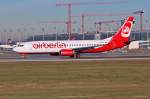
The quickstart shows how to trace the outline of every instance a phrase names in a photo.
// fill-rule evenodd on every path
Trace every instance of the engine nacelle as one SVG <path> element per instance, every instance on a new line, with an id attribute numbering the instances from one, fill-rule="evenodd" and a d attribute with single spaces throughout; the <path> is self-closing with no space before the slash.
<path id="1" fill-rule="evenodd" d="M 70 49 L 64 49 L 60 51 L 60 55 L 63 56 L 74 56 L 75 53 L 74 50 Z"/>

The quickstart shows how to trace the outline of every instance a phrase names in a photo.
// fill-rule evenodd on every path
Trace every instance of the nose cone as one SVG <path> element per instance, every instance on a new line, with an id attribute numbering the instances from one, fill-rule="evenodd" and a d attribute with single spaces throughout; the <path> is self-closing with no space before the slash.
<path id="1" fill-rule="evenodd" d="M 20 47 L 14 47 L 13 50 L 15 52 L 20 53 L 22 51 Z"/>
<path id="2" fill-rule="evenodd" d="M 13 51 L 18 52 L 19 51 L 17 47 L 15 47 L 14 46 Z"/>

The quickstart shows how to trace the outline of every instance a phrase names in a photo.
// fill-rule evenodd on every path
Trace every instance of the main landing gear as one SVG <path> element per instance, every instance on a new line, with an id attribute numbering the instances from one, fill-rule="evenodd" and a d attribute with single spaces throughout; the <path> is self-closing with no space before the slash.
<path id="1" fill-rule="evenodd" d="M 72 56 L 69 57 L 74 58 L 76 58 L 74 59 L 80 58 L 80 53 L 76 53 Z"/>

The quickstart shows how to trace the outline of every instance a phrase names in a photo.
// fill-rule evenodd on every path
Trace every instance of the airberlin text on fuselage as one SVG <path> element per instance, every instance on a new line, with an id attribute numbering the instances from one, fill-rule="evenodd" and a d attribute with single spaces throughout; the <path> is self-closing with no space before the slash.
<path id="1" fill-rule="evenodd" d="M 46 48 L 44 49 L 53 48 L 66 48 L 66 44 L 65 43 L 57 42 L 54 43 L 50 42 L 40 42 L 36 43 L 33 43 L 32 46 L 34 49 L 39 49 Z"/>

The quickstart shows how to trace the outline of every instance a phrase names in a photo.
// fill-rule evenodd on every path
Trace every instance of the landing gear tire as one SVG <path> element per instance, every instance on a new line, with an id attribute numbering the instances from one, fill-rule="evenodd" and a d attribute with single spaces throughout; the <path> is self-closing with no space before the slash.
<path id="1" fill-rule="evenodd" d="M 71 55 L 70 58 L 76 58 L 74 59 L 80 58 L 80 54 L 79 53 L 75 53 L 72 57 Z"/>
<path id="2" fill-rule="evenodd" d="M 80 54 L 79 53 L 75 53 L 77 54 L 74 54 L 74 58 L 77 58 L 75 59 L 80 58 Z"/>
<path id="3" fill-rule="evenodd" d="M 70 58 L 74 58 L 74 54 L 73 56 L 70 56 Z"/>

